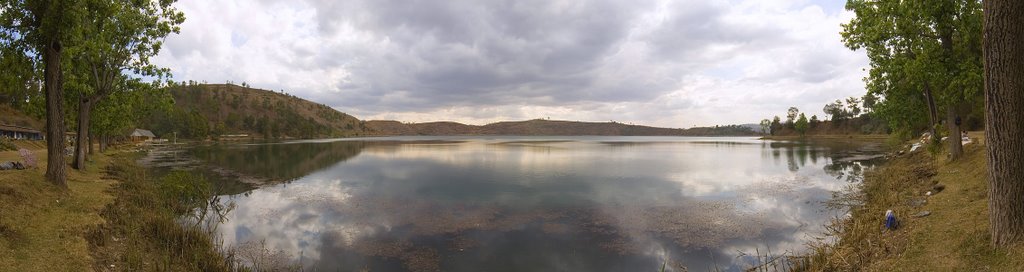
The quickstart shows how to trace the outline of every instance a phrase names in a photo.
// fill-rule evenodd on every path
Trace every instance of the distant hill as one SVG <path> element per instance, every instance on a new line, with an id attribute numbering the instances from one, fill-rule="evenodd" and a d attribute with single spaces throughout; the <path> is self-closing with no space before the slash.
<path id="1" fill-rule="evenodd" d="M 317 138 L 355 136 L 364 135 L 360 120 L 325 105 L 313 102 L 283 93 L 228 84 L 198 84 L 171 87 L 169 91 L 175 102 L 172 110 L 155 113 L 149 120 L 148 124 L 157 135 L 163 137 L 172 132 L 178 132 L 181 138 L 197 138 L 216 137 L 227 135 L 248 134 L 254 137 L 275 138 Z"/>
<path id="2" fill-rule="evenodd" d="M 547 120 L 509 121 L 493 123 L 481 126 L 450 122 L 406 123 L 388 120 L 363 121 L 327 106 L 282 93 L 228 84 L 192 84 L 170 87 L 169 92 L 176 102 L 170 109 L 156 112 L 149 116 L 140 127 L 149 128 L 160 137 L 168 138 L 171 132 L 177 132 L 178 137 L 195 139 L 220 138 L 232 135 L 245 134 L 257 138 L 317 138 L 363 136 L 443 135 L 516 135 L 559 136 L 582 135 L 635 136 L 737 136 L 758 135 L 752 130 L 743 126 L 728 126 L 702 127 L 686 129 L 653 127 L 612 122 L 582 122 Z"/>
<path id="3" fill-rule="evenodd" d="M 738 126 L 740 126 L 748 128 L 753 131 L 759 133 L 765 133 L 762 131 L 763 129 L 760 124 L 756 124 L 750 123 L 752 124 L 742 124 Z"/>
<path id="4" fill-rule="evenodd" d="M 6 104 L 0 104 L 0 124 L 24 127 L 41 131 L 45 131 L 45 121 L 22 112 Z"/>
<path id="5" fill-rule="evenodd" d="M 664 128 L 626 124 L 614 122 L 580 122 L 536 119 L 535 120 L 493 123 L 481 126 L 469 125 L 452 122 L 438 122 L 405 124 L 395 121 L 383 120 L 365 121 L 364 126 L 367 134 L 392 136 L 403 135 L 507 135 L 540 136 L 596 135 L 617 136 L 740 136 L 757 135 L 754 131 L 742 126 L 731 126 L 701 127 L 688 129 Z"/>

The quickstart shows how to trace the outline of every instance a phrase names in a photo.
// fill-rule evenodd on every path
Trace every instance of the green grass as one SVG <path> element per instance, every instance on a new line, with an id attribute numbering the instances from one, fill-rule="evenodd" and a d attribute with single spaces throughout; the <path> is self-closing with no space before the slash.
<path id="1" fill-rule="evenodd" d="M 220 245 L 213 242 L 210 233 L 200 225 L 184 224 L 177 219 L 196 209 L 202 209 L 211 191 L 209 183 L 200 176 L 184 172 L 175 172 L 160 178 L 153 178 L 145 168 L 135 165 L 130 158 L 121 157 L 108 167 L 109 173 L 121 182 L 111 190 L 116 199 L 100 213 L 108 223 L 94 230 L 89 234 L 90 242 L 96 251 L 97 265 L 104 267 L 118 267 L 127 271 L 225 271 L 234 270 L 233 264 L 220 250 Z"/>
<path id="2" fill-rule="evenodd" d="M 988 221 L 988 197 L 985 148 L 977 142 L 966 146 L 963 158 L 950 163 L 941 151 L 934 154 L 923 150 L 894 158 L 884 166 L 868 173 L 860 194 L 855 195 L 866 204 L 852 210 L 853 217 L 830 226 L 832 233 L 840 239 L 836 244 L 820 243 L 813 245 L 814 253 L 798 258 L 802 271 L 1019 271 L 1024 265 L 1024 245 L 1001 249 L 991 248 Z M 895 231 L 883 230 L 883 213 L 889 209 L 894 210 L 901 222 L 901 227 Z M 929 197 L 923 196 L 936 182 L 945 185 L 945 189 Z M 910 216 L 921 211 L 930 211 L 931 215 L 919 219 Z M 911 205 L 911 201 L 927 199 L 925 204 L 918 207 Z"/>
<path id="3" fill-rule="evenodd" d="M 44 165 L 38 168 L 25 170 L 0 172 L 0 237 L 0 271 L 77 271 L 88 270 L 93 264 L 89 246 L 84 234 L 105 222 L 99 213 L 113 198 L 105 191 L 117 182 L 104 178 L 100 171 L 89 171 L 85 172 L 69 171 L 68 190 L 65 191 L 45 181 L 43 177 L 46 167 Z M 96 169 L 109 164 L 109 157 L 95 156 L 87 169 Z M 0 160 L 21 160 L 16 151 L 0 152 Z M 41 162 L 45 162 L 46 156 L 45 151 L 35 150 L 36 155 Z"/>
<path id="4" fill-rule="evenodd" d="M 0 137 L 0 151 L 13 151 L 18 150 L 18 146 L 14 144 L 13 140 L 10 139 L 5 137 Z"/>
<path id="5" fill-rule="evenodd" d="M 224 252 L 204 227 L 198 224 L 182 224 L 180 218 L 208 204 L 207 199 L 211 193 L 210 184 L 200 176 L 182 172 L 178 172 L 159 178 L 154 177 L 146 169 L 135 164 L 133 153 L 119 153 L 110 156 L 99 154 L 92 157 L 84 172 L 68 169 L 68 190 L 65 191 L 44 181 L 46 155 L 44 148 L 33 150 L 42 166 L 34 169 L 0 172 L 0 271 L 224 271 L 251 270 L 237 265 L 232 252 Z M 20 156 L 14 151 L 0 152 L 0 160 L 19 160 Z"/>

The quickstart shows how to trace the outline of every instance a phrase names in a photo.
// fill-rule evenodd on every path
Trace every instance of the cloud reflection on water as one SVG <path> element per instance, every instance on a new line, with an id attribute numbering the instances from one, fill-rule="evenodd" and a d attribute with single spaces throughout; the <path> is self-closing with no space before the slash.
<path id="1" fill-rule="evenodd" d="M 756 248 L 769 247 L 776 252 L 800 250 L 807 236 L 814 235 L 832 214 L 821 204 L 849 183 L 846 177 L 857 176 L 867 165 L 835 159 L 858 151 L 859 146 L 769 142 L 746 139 L 719 139 L 660 138 L 656 141 L 628 142 L 635 139 L 524 142 L 517 138 L 435 143 L 345 141 L 283 145 L 289 150 L 250 152 L 250 156 L 290 153 L 289 158 L 322 158 L 312 162 L 292 162 L 303 169 L 286 169 L 286 174 L 263 174 L 287 177 L 305 171 L 289 182 L 261 188 L 225 199 L 238 205 L 220 229 L 228 246 L 254 240 L 265 240 L 268 248 L 285 252 L 307 267 L 320 269 L 397 268 L 424 270 L 440 267 L 447 271 L 469 270 L 478 266 L 501 267 L 511 270 L 599 270 L 659 268 L 665 260 L 694 269 L 711 267 L 742 268 L 749 260 L 736 257 L 739 252 L 752 252 Z M 205 150 L 206 157 L 230 157 L 239 150 Z M 241 172 L 253 170 L 222 160 L 210 162 Z M 276 157 L 249 159 L 273 162 Z"/>

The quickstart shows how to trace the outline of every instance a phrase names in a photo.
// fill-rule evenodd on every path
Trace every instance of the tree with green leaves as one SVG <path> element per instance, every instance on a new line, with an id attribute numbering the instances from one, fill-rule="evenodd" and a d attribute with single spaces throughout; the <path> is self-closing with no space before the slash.
<path id="1" fill-rule="evenodd" d="M 770 133 L 771 135 L 775 135 L 779 132 L 781 131 L 782 127 L 781 121 L 779 116 L 774 116 L 771 123 L 770 129 Z"/>
<path id="2" fill-rule="evenodd" d="M 27 112 L 31 111 L 29 108 L 31 100 L 38 99 L 42 97 L 39 91 L 39 82 L 36 76 L 36 66 L 32 58 L 19 51 L 15 48 L 7 47 L 0 47 L 0 67 L 4 67 L 4 72 L 0 74 L 0 102 L 5 103 L 14 108 Z"/>
<path id="3" fill-rule="evenodd" d="M 878 102 L 878 97 L 873 94 L 869 93 L 866 93 L 861 99 L 863 107 L 863 109 L 866 113 L 870 113 Z"/>
<path id="4" fill-rule="evenodd" d="M 78 105 L 77 139 L 73 167 L 77 169 L 83 169 L 86 157 L 86 148 L 91 142 L 88 137 L 93 108 L 97 102 L 116 92 L 129 91 L 126 87 L 138 83 L 139 77 L 156 78 L 155 82 L 167 75 L 169 70 L 155 66 L 150 62 L 150 58 L 158 54 L 164 38 L 172 33 L 178 33 L 180 24 L 184 21 L 184 15 L 171 6 L 176 1 L 130 1 L 82 0 L 85 4 L 85 18 L 79 29 L 83 41 L 70 49 L 74 51 L 75 68 L 87 87 L 79 88 Z"/>
<path id="5" fill-rule="evenodd" d="M 982 68 L 981 61 L 981 2 L 976 0 L 901 1 L 889 0 L 850 0 L 845 7 L 857 15 L 848 23 L 843 25 L 842 37 L 846 46 L 853 50 L 865 49 L 872 64 L 866 81 L 869 94 L 884 98 L 876 103 L 875 110 L 896 130 L 914 130 L 927 113 L 932 128 L 939 122 L 938 111 L 943 109 L 946 114 L 946 124 L 949 132 L 951 159 L 956 159 L 963 153 L 959 135 L 960 129 L 957 120 L 966 105 L 980 98 Z"/>
<path id="6" fill-rule="evenodd" d="M 786 125 L 790 127 L 793 127 L 794 123 L 798 116 L 800 112 L 798 108 L 794 107 L 790 107 L 787 111 L 786 120 Z"/>
<path id="7" fill-rule="evenodd" d="M 761 119 L 760 125 L 762 134 L 769 134 L 771 131 L 771 120 L 767 119 L 763 119 L 762 121 Z"/>
<path id="8" fill-rule="evenodd" d="M 826 104 L 823 108 L 823 111 L 828 119 L 830 115 L 831 116 L 830 120 L 833 122 L 839 121 L 845 118 L 845 110 L 842 101 L 837 99 L 835 102 Z"/>
<path id="9" fill-rule="evenodd" d="M 124 91 L 114 92 L 102 101 L 98 101 L 92 114 L 90 124 L 90 138 L 98 138 L 101 153 L 109 144 L 112 137 L 119 135 L 128 135 L 142 119 L 157 111 L 167 110 L 172 107 L 173 99 L 165 88 L 161 88 L 158 82 L 147 83 L 140 80 L 130 80 L 121 82 L 127 85 L 119 87 L 130 91 Z"/>
<path id="10" fill-rule="evenodd" d="M 77 40 L 76 29 L 83 14 L 83 4 L 77 0 L 4 0 L 0 5 L 0 45 L 6 49 L 5 53 L 14 54 L 23 54 L 36 63 L 42 63 L 43 91 L 45 95 L 47 152 L 47 164 L 46 179 L 60 187 L 67 188 L 64 151 L 65 141 L 63 69 L 65 49 L 69 42 Z"/>
<path id="11" fill-rule="evenodd" d="M 985 12 L 984 43 L 984 67 L 986 127 L 986 147 L 988 152 L 989 200 L 991 231 L 991 240 L 993 245 L 1007 247 L 1024 241 L 1024 157 L 1024 144 L 1021 140 L 1024 135 L 1024 122 L 1021 118 L 1024 113 L 1024 46 L 1024 2 L 1007 0 L 985 0 L 984 5 Z"/>
<path id="12" fill-rule="evenodd" d="M 802 136 L 806 134 L 808 127 L 808 120 L 804 113 L 800 113 L 799 115 L 799 119 L 795 122 L 794 127 L 797 132 Z"/>
<path id="13" fill-rule="evenodd" d="M 847 113 L 849 118 L 854 118 L 858 117 L 861 113 L 861 109 L 860 104 L 861 102 L 859 98 L 855 97 L 850 97 L 846 98 L 846 105 L 848 109 Z"/>

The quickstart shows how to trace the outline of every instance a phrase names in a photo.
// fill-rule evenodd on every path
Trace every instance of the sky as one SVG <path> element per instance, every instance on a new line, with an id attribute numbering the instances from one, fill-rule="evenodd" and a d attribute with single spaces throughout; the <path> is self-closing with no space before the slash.
<path id="1" fill-rule="evenodd" d="M 863 95 L 868 60 L 864 52 L 847 50 L 840 38 L 841 25 L 854 16 L 843 8 L 845 1 L 722 0 L 577 0 L 460 0 L 438 1 L 412 0 L 180 0 L 174 5 L 187 16 L 179 34 L 168 37 L 155 63 L 172 70 L 175 81 L 193 80 L 207 83 L 244 82 L 256 88 L 280 91 L 323 104 L 365 120 L 397 120 L 405 122 L 454 121 L 480 125 L 498 121 L 545 118 L 576 121 L 613 121 L 674 128 L 749 123 L 784 114 L 791 105 L 810 115 L 823 116 L 822 107 L 835 99 Z"/>

